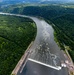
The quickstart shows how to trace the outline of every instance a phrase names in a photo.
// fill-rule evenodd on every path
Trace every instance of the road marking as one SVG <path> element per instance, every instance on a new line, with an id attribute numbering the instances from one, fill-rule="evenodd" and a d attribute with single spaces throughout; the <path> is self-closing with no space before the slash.
<path id="1" fill-rule="evenodd" d="M 32 58 L 28 58 L 28 60 L 29 60 L 36 63 L 46 66 L 52 68 L 56 70 L 61 70 L 61 67 L 59 66 L 56 67 L 46 64 L 36 60 L 30 59 Z"/>

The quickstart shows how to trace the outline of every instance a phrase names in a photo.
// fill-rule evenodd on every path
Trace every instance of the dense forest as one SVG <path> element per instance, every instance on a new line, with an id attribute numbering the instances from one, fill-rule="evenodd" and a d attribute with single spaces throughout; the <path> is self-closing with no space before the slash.
<path id="1" fill-rule="evenodd" d="M 65 50 L 65 46 L 64 48 L 65 44 L 67 46 L 69 46 L 69 50 L 68 50 L 74 62 L 74 5 L 72 4 L 73 5 L 69 4 L 54 5 L 45 5 L 33 6 L 22 4 L 24 5 L 13 5 L 8 7 L 4 9 L 1 8 L 0 12 L 1 11 L 15 13 L 15 14 L 18 13 L 27 15 L 36 16 L 43 17 L 49 24 L 50 22 L 53 27 L 55 31 L 54 33 L 56 41 L 56 42 L 60 43 L 58 44 L 61 48 L 61 49 Z M 55 26 L 52 25 L 55 24 Z"/>
<path id="2" fill-rule="evenodd" d="M 8 16 L 0 15 L 0 75 L 10 75 L 12 71 L 15 67 L 19 60 L 21 58 L 28 46 L 31 42 L 32 41 L 33 41 L 36 35 L 36 26 L 35 24 L 31 19 L 19 17 L 12 16 Z"/>

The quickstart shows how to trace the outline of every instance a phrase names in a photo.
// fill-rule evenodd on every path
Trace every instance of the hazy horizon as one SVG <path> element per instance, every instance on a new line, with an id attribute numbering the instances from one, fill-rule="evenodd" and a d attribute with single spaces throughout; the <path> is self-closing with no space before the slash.
<path id="1" fill-rule="evenodd" d="M 10 2 L 14 3 L 12 2 L 16 3 L 17 1 L 17 3 L 21 2 L 25 2 L 25 3 L 29 2 L 33 3 L 31 2 L 43 2 L 48 1 L 55 2 L 59 2 L 68 3 L 66 2 L 70 3 L 68 2 L 74 2 L 74 0 L 0 0 L 0 2 L 3 2 L 1 3 L 6 2 Z"/>
<path id="2" fill-rule="evenodd" d="M 74 1 L 74 0 L 27 0 L 30 1 L 68 1 L 66 2 L 70 1 L 70 2 Z M 3 1 L 28 1 L 26 0 L 0 0 L 0 2 Z"/>

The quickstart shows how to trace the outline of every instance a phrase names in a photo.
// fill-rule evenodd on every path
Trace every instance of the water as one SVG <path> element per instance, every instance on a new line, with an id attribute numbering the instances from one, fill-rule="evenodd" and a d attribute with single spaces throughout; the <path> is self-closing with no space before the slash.
<path id="1" fill-rule="evenodd" d="M 60 49 L 54 40 L 54 36 L 53 33 L 54 31 L 52 27 L 43 20 L 41 20 L 37 18 L 33 17 L 29 17 L 29 18 L 33 19 L 35 22 L 37 26 L 37 35 L 33 45 L 30 49 L 31 52 L 32 50 L 32 53 L 31 53 L 29 58 L 42 62 L 46 64 L 47 64 L 57 67 L 55 66 L 61 65 L 61 61 L 63 60 L 64 62 L 65 59 L 63 54 L 60 50 Z M 25 66 L 21 72 L 20 73 L 21 68 L 19 71 L 17 75 L 68 75 L 68 71 L 67 68 L 62 68 L 62 69 L 58 71 L 54 69 L 44 66 L 40 64 L 38 64 L 28 60 Z M 24 17 L 28 17 L 24 15 L 15 14 L 3 13 L 1 12 L 0 14 L 6 15 L 10 15 Z"/>
<path id="2" fill-rule="evenodd" d="M 60 49 L 54 40 L 54 37 L 53 32 L 54 32 L 53 28 L 49 25 L 43 20 L 38 19 L 33 17 L 30 17 L 36 22 L 37 28 L 37 35 L 33 45 L 30 49 L 31 52 L 32 50 L 32 52 L 29 58 L 42 62 L 46 64 L 48 64 L 56 67 L 57 66 L 61 65 L 61 61 L 63 60 L 64 61 L 65 60 L 64 56 L 60 50 Z M 67 68 L 63 68 L 60 70 L 59 71 L 48 67 L 42 65 L 28 60 L 26 64 L 21 73 L 20 74 L 20 70 L 17 75 L 68 75 L 68 71 Z"/>
<path id="3" fill-rule="evenodd" d="M 34 42 L 34 45 L 30 48 L 32 51 L 31 56 L 30 54 L 30 58 L 44 63 L 51 65 L 57 67 L 55 66 L 60 66 L 61 65 L 61 61 L 59 60 L 64 60 L 62 53 L 60 53 L 60 49 L 54 40 L 54 34 L 53 36 L 54 31 L 52 27 L 47 23 L 43 20 L 40 20 L 36 18 L 32 17 L 32 19 L 36 22 L 37 28 L 37 34 L 36 38 Z"/>

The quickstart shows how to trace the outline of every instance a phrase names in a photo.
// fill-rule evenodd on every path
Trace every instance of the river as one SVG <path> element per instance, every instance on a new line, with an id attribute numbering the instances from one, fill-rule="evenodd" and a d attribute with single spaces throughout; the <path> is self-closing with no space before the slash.
<path id="1" fill-rule="evenodd" d="M 43 20 L 39 19 L 35 17 L 26 16 L 24 15 L 14 14 L 4 13 L 0 13 L 1 14 L 6 15 L 10 15 L 24 17 L 29 17 L 30 18 L 36 23 L 37 27 L 37 35 L 35 40 L 34 43 L 30 49 L 31 52 L 32 50 L 32 53 L 31 53 L 29 58 L 32 59 L 42 62 L 46 64 L 48 64 L 56 67 L 57 66 L 61 66 L 61 61 L 65 61 L 65 59 L 64 55 L 54 40 L 54 34 L 53 36 L 54 31 L 51 25 L 50 25 L 46 22 Z M 21 73 L 19 70 L 18 75 L 68 75 L 68 71 L 66 67 L 65 69 L 64 67 L 60 70 L 58 71 L 54 69 L 41 65 L 37 63 L 31 62 L 33 61 L 28 60 L 25 66 L 22 71 Z"/>
<path id="2" fill-rule="evenodd" d="M 51 25 L 50 25 L 46 22 L 45 21 L 34 17 L 29 17 L 32 19 L 33 19 L 37 26 L 37 35 L 35 40 L 34 43 L 30 49 L 32 52 L 29 58 L 42 62 L 56 67 L 56 66 L 60 66 L 61 65 L 61 61 L 65 61 L 65 59 L 64 55 L 54 40 L 54 33 L 53 35 L 54 31 Z M 37 63 L 31 62 L 33 61 L 28 60 L 26 64 L 21 73 L 20 74 L 20 70 L 18 74 L 19 75 L 68 75 L 68 71 L 66 67 L 65 69 L 64 67 L 60 70 L 58 71 L 54 69 L 41 65 Z"/>

